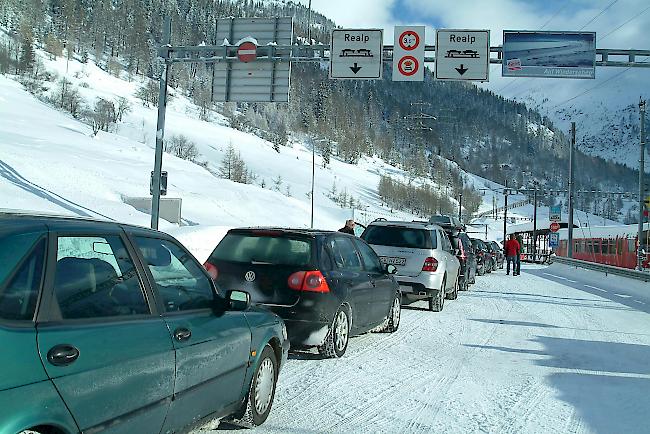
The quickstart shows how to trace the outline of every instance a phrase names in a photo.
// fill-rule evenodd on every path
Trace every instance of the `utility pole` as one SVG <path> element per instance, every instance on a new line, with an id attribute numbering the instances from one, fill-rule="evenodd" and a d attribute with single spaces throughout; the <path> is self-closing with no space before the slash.
<path id="1" fill-rule="evenodd" d="M 575 122 L 571 122 L 571 142 L 569 156 L 569 180 L 568 187 L 569 193 L 568 228 L 567 257 L 572 259 L 573 253 L 573 209 L 574 205 L 573 201 L 574 179 L 574 157 L 575 139 L 576 129 Z"/>
<path id="2" fill-rule="evenodd" d="M 533 228 L 533 234 L 532 239 L 533 237 L 532 254 L 533 261 L 534 263 L 536 259 L 537 247 L 537 195 L 538 193 L 537 186 L 535 186 L 534 195 L 534 205 Z"/>
<path id="3" fill-rule="evenodd" d="M 505 242 L 507 238 L 507 229 L 506 224 L 508 205 L 508 181 L 506 178 L 505 182 L 504 197 L 504 212 L 503 233 L 503 241 L 505 244 Z"/>
<path id="4" fill-rule="evenodd" d="M 154 165 L 153 182 L 153 191 L 151 211 L 151 228 L 158 230 L 160 199 L 160 190 L 162 166 L 164 132 L 167 97 L 167 85 L 170 67 L 169 56 L 169 49 L 171 41 L 171 21 L 170 17 L 166 17 L 164 22 L 162 44 L 159 50 L 159 57 L 163 59 L 164 65 L 160 80 L 160 86 L 158 102 L 158 111 L 156 135 L 155 161 Z"/>
<path id="5" fill-rule="evenodd" d="M 311 217 L 310 228 L 314 229 L 314 215 L 315 177 L 315 141 L 312 144 L 312 169 L 311 192 Z M 311 5 L 313 1 L 309 0 L 308 11 L 308 26 L 307 33 L 308 45 L 312 46 L 311 45 L 311 12 L 312 14 Z"/>
<path id="6" fill-rule="evenodd" d="M 463 194 L 461 193 L 463 192 L 459 193 L 459 204 L 458 217 L 462 224 L 462 200 Z"/>
<path id="7" fill-rule="evenodd" d="M 639 188 L 639 217 L 637 243 L 638 246 L 637 251 L 637 267 L 639 271 L 643 271 L 642 263 L 643 259 L 641 248 L 641 243 L 642 239 L 644 215 L 643 211 L 644 205 L 644 175 L 645 169 L 644 165 L 645 155 L 645 116 L 646 104 L 645 100 L 640 100 L 639 104 L 640 116 L 640 143 Z"/>

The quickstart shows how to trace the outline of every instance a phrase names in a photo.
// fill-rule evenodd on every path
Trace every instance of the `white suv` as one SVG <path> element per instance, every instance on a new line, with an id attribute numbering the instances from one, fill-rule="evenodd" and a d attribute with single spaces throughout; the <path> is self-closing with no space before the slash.
<path id="1" fill-rule="evenodd" d="M 450 241 L 441 226 L 424 222 L 375 221 L 368 226 L 361 236 L 376 252 L 384 264 L 391 264 L 396 266 L 397 270 L 395 277 L 399 284 L 404 298 L 410 301 L 429 300 L 429 309 L 437 312 L 442 311 L 445 297 L 452 300 L 457 298 L 460 264 Z"/>

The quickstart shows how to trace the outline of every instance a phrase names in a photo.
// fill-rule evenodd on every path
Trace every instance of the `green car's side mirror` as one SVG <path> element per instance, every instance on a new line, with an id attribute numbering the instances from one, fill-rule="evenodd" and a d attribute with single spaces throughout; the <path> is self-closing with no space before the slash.
<path id="1" fill-rule="evenodd" d="M 247 310 L 250 306 L 251 302 L 250 299 L 250 295 L 248 292 L 235 290 L 232 290 L 227 292 L 227 298 L 231 310 L 242 311 Z"/>

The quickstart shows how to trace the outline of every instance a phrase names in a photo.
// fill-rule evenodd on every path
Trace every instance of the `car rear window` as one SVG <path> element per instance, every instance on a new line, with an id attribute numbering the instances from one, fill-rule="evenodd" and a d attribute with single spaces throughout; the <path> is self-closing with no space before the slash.
<path id="1" fill-rule="evenodd" d="M 234 233 L 226 235 L 213 252 L 210 259 L 244 263 L 298 266 L 305 266 L 311 264 L 311 240 L 300 239 L 296 237 L 277 235 L 278 236 Z"/>
<path id="2" fill-rule="evenodd" d="M 437 248 L 437 240 L 432 238 L 430 232 L 424 229 L 411 228 L 391 226 L 374 226 L 370 225 L 361 237 L 369 244 L 398 247 L 428 249 L 433 249 Z"/>
<path id="3" fill-rule="evenodd" d="M 451 219 L 447 216 L 433 216 L 429 219 L 429 223 L 432 223 L 440 225 L 451 225 Z"/>

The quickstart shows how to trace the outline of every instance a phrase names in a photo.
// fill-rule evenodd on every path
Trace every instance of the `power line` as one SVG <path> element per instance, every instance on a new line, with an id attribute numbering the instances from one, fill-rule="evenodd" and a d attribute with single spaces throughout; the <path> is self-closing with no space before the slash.
<path id="1" fill-rule="evenodd" d="M 642 15 L 649 10 L 650 10 L 650 6 L 649 6 L 639 13 L 636 14 L 632 17 L 611 31 L 604 36 L 598 39 L 601 41 L 609 36 L 630 22 Z"/>
<path id="2" fill-rule="evenodd" d="M 578 30 L 582 30 L 594 21 L 609 9 L 616 3 L 620 0 L 614 0 L 607 6 L 603 9 L 596 15 L 584 25 Z"/>
<path id="3" fill-rule="evenodd" d="M 543 30 L 558 14 L 568 6 L 568 2 L 566 2 L 563 6 L 562 5 L 550 19 L 545 22 L 539 30 Z"/>
<path id="4" fill-rule="evenodd" d="M 629 67 L 616 74 L 604 81 L 586 90 L 579 94 L 560 103 L 552 107 L 556 108 L 587 94 L 593 90 L 602 86 L 614 79 L 620 76 L 631 69 L 633 67 Z M 646 57 L 644 61 L 638 63 L 647 63 L 648 60 L 650 60 L 650 57 Z"/>

